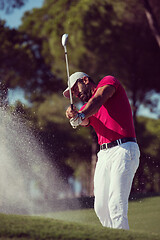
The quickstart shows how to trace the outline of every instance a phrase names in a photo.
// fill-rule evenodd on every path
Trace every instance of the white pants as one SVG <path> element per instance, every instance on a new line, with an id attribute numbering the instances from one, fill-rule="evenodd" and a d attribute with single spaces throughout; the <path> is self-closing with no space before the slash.
<path id="1" fill-rule="evenodd" d="M 94 191 L 95 199 L 94 208 L 97 215 L 102 225 L 106 227 L 121 229 L 129 229 L 127 213 L 128 213 L 128 200 L 134 176 L 139 164 L 140 151 L 137 143 L 132 142 L 128 142 L 109 149 L 104 150 L 100 150 L 98 154 L 98 160 L 95 171 L 94 182 Z"/>

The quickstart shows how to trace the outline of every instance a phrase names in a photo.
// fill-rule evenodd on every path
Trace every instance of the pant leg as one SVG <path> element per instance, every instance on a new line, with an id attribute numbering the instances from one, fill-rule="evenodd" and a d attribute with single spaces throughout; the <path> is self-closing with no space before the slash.
<path id="1" fill-rule="evenodd" d="M 130 192 L 132 183 L 134 176 L 135 173 L 139 163 L 139 157 L 140 155 L 138 145 L 134 143 L 129 142 L 116 147 L 113 150 L 113 154 L 111 170 L 110 175 L 111 173 L 110 184 L 109 193 L 108 206 L 110 214 L 110 216 L 112 224 L 111 223 L 112 228 L 127 229 L 129 229 L 127 213 L 128 213 L 128 199 Z"/>
<path id="2" fill-rule="evenodd" d="M 109 157 L 107 157 L 107 153 L 104 151 L 100 151 L 98 154 L 98 160 L 95 171 L 94 180 L 94 197 L 95 195 L 94 209 L 98 218 L 103 226 L 106 226 L 111 227 L 111 222 L 108 205 L 109 194 L 110 176 L 110 170 Z"/>

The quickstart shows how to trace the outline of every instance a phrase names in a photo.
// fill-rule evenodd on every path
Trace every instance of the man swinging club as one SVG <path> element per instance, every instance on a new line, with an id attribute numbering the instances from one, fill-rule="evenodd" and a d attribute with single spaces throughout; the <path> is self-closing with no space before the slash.
<path id="1" fill-rule="evenodd" d="M 76 129 L 79 125 L 86 126 L 91 125 L 97 134 L 100 147 L 100 151 L 98 153 L 98 160 L 96 166 L 94 178 L 94 193 L 95 197 L 94 208 L 97 215 L 102 225 L 106 227 L 122 229 L 129 229 L 127 213 L 128 211 L 128 199 L 130 192 L 133 179 L 139 164 L 139 160 L 140 154 L 138 145 L 136 141 L 136 137 L 134 127 L 130 105 L 124 89 L 118 80 L 112 76 L 106 76 L 96 85 L 93 81 L 86 73 L 80 72 L 76 72 L 70 76 L 70 86 L 73 96 L 77 97 L 85 103 L 82 108 L 78 111 L 74 107 L 69 107 L 66 112 L 66 116 L 70 121 L 71 126 Z M 70 98 L 69 89 L 68 87 L 63 93 L 65 97 Z"/>

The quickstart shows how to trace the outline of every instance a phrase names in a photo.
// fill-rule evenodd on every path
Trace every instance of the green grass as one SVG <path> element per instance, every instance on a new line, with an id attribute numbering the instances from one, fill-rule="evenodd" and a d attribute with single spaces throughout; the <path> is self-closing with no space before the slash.
<path id="1" fill-rule="evenodd" d="M 121 230 L 104 228 L 101 226 L 93 210 L 94 209 L 84 210 L 79 210 L 51 213 L 46 216 L 24 216 L 0 214 L 0 240 L 19 240 L 17 239 L 24 240 L 28 239 L 31 240 L 52 240 L 50 239 L 59 240 L 104 240 L 102 239 L 109 240 L 160 240 L 160 197 L 156 197 L 154 198 L 150 198 L 135 202 L 129 202 L 129 213 L 130 231 Z"/>
<path id="2" fill-rule="evenodd" d="M 155 233 L 160 234 L 160 197 L 152 197 L 154 198 L 149 198 L 141 199 L 137 201 L 133 201 L 129 202 L 129 212 L 128 216 L 129 220 L 130 230 L 145 232 L 151 233 Z M 83 210 L 69 211 L 52 213 L 47 215 L 48 217 L 52 217 L 56 219 L 74 222 L 79 222 L 91 224 L 100 225 L 98 218 L 97 218 L 93 209 L 89 209 L 91 210 Z"/>
<path id="3" fill-rule="evenodd" d="M 132 230 L 145 232 L 152 233 L 156 233 L 160 235 L 160 197 L 155 197 L 151 198 L 148 198 L 142 199 L 136 202 L 130 202 L 129 205 L 129 219 L 130 229 Z"/>

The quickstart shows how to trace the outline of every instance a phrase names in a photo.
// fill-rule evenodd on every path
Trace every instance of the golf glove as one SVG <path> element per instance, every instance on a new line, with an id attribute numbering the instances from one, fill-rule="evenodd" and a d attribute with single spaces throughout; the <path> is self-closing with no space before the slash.
<path id="1" fill-rule="evenodd" d="M 85 118 L 85 114 L 83 113 L 77 113 L 77 115 L 73 118 L 70 119 L 70 123 L 71 125 L 74 129 L 78 127 L 82 122 Z"/>

